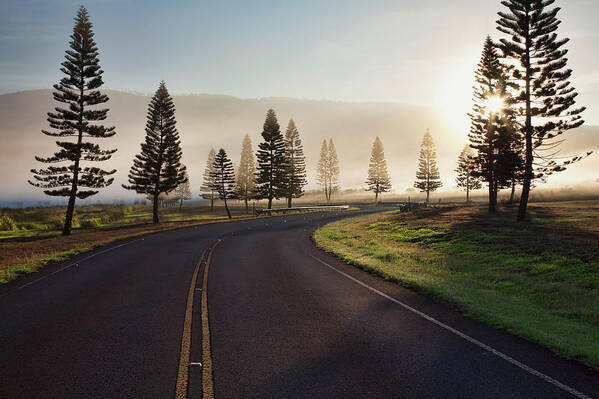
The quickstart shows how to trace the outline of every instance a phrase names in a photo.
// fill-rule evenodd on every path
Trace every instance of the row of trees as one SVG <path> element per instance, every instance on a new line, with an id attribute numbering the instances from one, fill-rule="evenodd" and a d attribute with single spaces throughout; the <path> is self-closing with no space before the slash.
<path id="1" fill-rule="evenodd" d="M 213 208 L 215 199 L 225 200 L 225 206 L 228 210 L 226 199 L 239 199 L 244 201 L 247 213 L 249 209 L 249 201 L 255 199 L 266 199 L 268 208 L 271 209 L 273 200 L 283 198 L 287 199 L 287 206 L 292 207 L 293 199 L 301 197 L 304 193 L 304 188 L 307 182 L 305 157 L 299 132 L 292 118 L 290 121 L 283 136 L 274 110 L 269 109 L 263 127 L 262 140 L 254 157 L 251 141 L 247 133 L 243 140 L 239 165 L 234 172 L 232 164 L 223 148 L 217 153 L 212 148 L 209 152 L 201 188 L 203 198 L 209 199 Z M 328 143 L 324 140 L 318 165 L 318 181 L 323 187 L 327 202 L 329 202 L 333 191 L 337 188 L 339 173 L 338 159 L 332 138 Z M 231 164 L 231 174 L 230 183 L 224 188 L 222 184 L 223 175 L 219 171 L 223 161 Z M 219 156 L 227 158 L 219 161 Z"/>
<path id="2" fill-rule="evenodd" d="M 559 7 L 552 6 L 555 0 L 503 0 L 504 11 L 499 12 L 497 29 L 507 36 L 495 43 L 489 36 L 485 39 L 481 60 L 475 73 L 474 104 L 471 114 L 470 146 L 474 153 L 463 152 L 460 157 L 457 183 L 469 192 L 483 181 L 489 186 L 489 211 L 496 210 L 498 189 L 512 186 L 512 196 L 518 183 L 522 186 L 517 220 L 525 220 L 530 190 L 533 184 L 577 161 L 584 156 L 560 157 L 558 146 L 563 142 L 562 134 L 583 124 L 581 114 L 585 107 L 575 107 L 576 92 L 569 81 L 573 70 L 567 69 L 566 48 L 567 38 L 557 38 Z M 53 100 L 66 105 L 46 114 L 51 130 L 42 130 L 43 134 L 57 138 L 58 150 L 50 157 L 35 156 L 38 161 L 50 165 L 45 168 L 31 170 L 33 178 L 29 183 L 44 190 L 47 195 L 68 197 L 63 235 L 70 234 L 76 199 L 85 199 L 113 183 L 115 170 L 107 170 L 94 166 L 84 166 L 83 162 L 102 162 L 110 159 L 117 149 L 102 149 L 95 140 L 115 136 L 115 128 L 103 125 L 109 109 L 101 107 L 109 98 L 98 90 L 103 83 L 97 48 L 87 10 L 82 5 L 77 13 L 68 49 L 60 69 L 65 75 L 54 87 Z M 273 199 L 286 198 L 290 207 L 293 199 L 301 196 L 306 183 L 305 162 L 300 138 L 294 123 L 290 122 L 283 138 L 274 111 L 269 109 L 258 150 L 256 167 L 240 164 L 234 183 L 225 151 L 215 154 L 204 186 L 225 199 L 230 193 L 245 200 L 256 197 L 267 199 L 269 209 Z M 145 141 L 133 163 L 126 188 L 151 197 L 154 204 L 154 221 L 158 222 L 158 208 L 160 194 L 167 194 L 188 181 L 185 167 L 181 163 L 181 148 L 174 115 L 174 106 L 165 84 L 161 82 L 149 105 Z M 441 186 L 432 140 L 428 131 L 423 140 L 415 187 L 428 194 Z M 323 187 L 327 202 L 338 185 L 339 169 L 335 147 L 331 140 L 323 142 L 318 168 L 318 181 Z M 391 189 L 381 144 L 377 137 L 373 146 L 367 183 L 376 196 Z M 253 156 L 248 137 L 246 155 L 243 161 L 247 164 Z"/>

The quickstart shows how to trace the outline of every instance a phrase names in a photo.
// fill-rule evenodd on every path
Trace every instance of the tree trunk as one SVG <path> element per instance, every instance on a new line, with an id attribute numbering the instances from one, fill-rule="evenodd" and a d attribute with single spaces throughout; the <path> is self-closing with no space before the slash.
<path id="1" fill-rule="evenodd" d="M 158 224 L 159 222 L 158 210 L 159 198 L 158 200 L 159 193 L 157 192 L 154 193 L 153 206 L 153 222 L 154 224 Z"/>
<path id="2" fill-rule="evenodd" d="M 78 134 L 77 146 L 78 150 L 77 157 L 75 160 L 73 175 L 73 180 L 66 213 L 64 227 L 62 233 L 63 236 L 70 235 L 74 213 L 75 203 L 78 184 L 78 176 L 81 153 L 80 153 L 83 135 L 82 127 L 78 127 Z M 82 79 L 79 86 L 80 95 L 79 98 L 79 126 L 82 126 L 83 122 L 83 104 L 84 84 Z M 81 74 L 83 74 L 83 68 L 81 68 Z"/>
<path id="3" fill-rule="evenodd" d="M 375 191 L 375 204 L 378 204 L 378 195 L 379 195 L 378 191 Z"/>
<path id="4" fill-rule="evenodd" d="M 430 190 L 427 186 L 426 193 L 426 203 L 428 206 L 430 195 Z"/>
<path id="5" fill-rule="evenodd" d="M 65 217 L 65 222 L 62 233 L 63 236 L 70 235 L 71 231 L 72 221 L 74 213 L 75 199 L 75 195 L 71 195 L 69 198 L 67 209 Z"/>
<path id="6" fill-rule="evenodd" d="M 231 219 L 232 219 L 232 217 L 229 209 L 228 206 L 226 198 L 226 196 L 224 196 L 224 203 L 228 218 Z"/>
<path id="7" fill-rule="evenodd" d="M 79 159 L 75 159 L 75 166 L 73 174 L 73 181 L 71 190 L 71 194 L 69 198 L 67 209 L 65 217 L 65 223 L 63 228 L 62 235 L 65 236 L 70 235 L 72 226 L 72 221 L 74 214 L 75 205 L 77 188 L 78 184 L 78 175 Z M 81 142 L 81 134 L 80 136 L 79 143 Z"/>
<path id="8" fill-rule="evenodd" d="M 511 185 L 511 193 L 510 195 L 509 204 L 512 204 L 514 200 L 515 192 L 515 187 L 516 181 L 515 183 L 515 178 L 512 178 Z"/>
<path id="9" fill-rule="evenodd" d="M 181 210 L 182 209 L 183 199 L 180 199 L 179 210 Z"/>
<path id="10" fill-rule="evenodd" d="M 249 212 L 249 207 L 247 193 L 246 194 L 244 199 L 245 201 L 246 214 L 250 213 Z"/>
<path id="11" fill-rule="evenodd" d="M 525 169 L 521 195 L 517 219 L 517 221 L 523 221 L 526 219 L 527 207 L 533 172 L 532 171 L 533 158 L 532 127 L 532 116 L 530 94 L 530 82 L 531 78 L 530 57 L 530 49 L 531 45 L 529 37 L 529 33 L 527 30 L 525 43 L 526 51 L 526 60 L 525 89 L 526 116 L 525 125 L 525 139 L 526 143 L 525 154 Z"/>
<path id="12" fill-rule="evenodd" d="M 272 201 L 273 197 L 269 195 L 268 200 L 268 204 L 267 209 L 272 209 Z"/>
<path id="13" fill-rule="evenodd" d="M 469 186 L 467 186 L 466 189 L 466 204 L 469 204 L 470 203 L 469 196 Z"/>
<path id="14" fill-rule="evenodd" d="M 495 182 L 491 181 L 488 183 L 489 189 L 489 198 L 488 211 L 493 214 L 496 210 L 496 197 L 495 186 Z"/>
<path id="15" fill-rule="evenodd" d="M 289 196 L 287 202 L 287 207 L 290 208 L 292 207 L 292 196 Z"/>

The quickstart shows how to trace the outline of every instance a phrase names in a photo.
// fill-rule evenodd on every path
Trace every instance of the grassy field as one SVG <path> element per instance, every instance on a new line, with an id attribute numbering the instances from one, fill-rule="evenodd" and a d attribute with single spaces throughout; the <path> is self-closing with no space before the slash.
<path id="1" fill-rule="evenodd" d="M 422 209 L 411 213 L 395 212 L 347 219 L 327 225 L 317 231 L 314 236 L 317 245 L 349 263 L 378 274 L 385 278 L 436 297 L 455 306 L 470 316 L 543 344 L 565 357 L 575 358 L 599 367 L 599 201 L 531 204 L 531 222 L 515 223 L 515 209 L 505 209 L 490 217 L 483 207 L 451 207 Z"/>

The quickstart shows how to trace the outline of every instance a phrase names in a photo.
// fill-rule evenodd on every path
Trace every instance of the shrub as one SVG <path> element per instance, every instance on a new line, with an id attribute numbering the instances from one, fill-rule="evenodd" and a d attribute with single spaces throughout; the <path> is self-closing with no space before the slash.
<path id="1" fill-rule="evenodd" d="M 61 230 L 64 226 L 64 218 L 57 216 L 48 219 L 45 225 L 46 225 L 48 230 Z"/>
<path id="2" fill-rule="evenodd" d="M 80 223 L 80 227 L 83 228 L 94 228 L 99 227 L 102 223 L 103 222 L 101 218 L 95 217 L 93 217 L 88 219 L 84 220 Z"/>
<path id="3" fill-rule="evenodd" d="M 12 231 L 17 230 L 17 226 L 15 220 L 11 217 L 7 215 L 3 215 L 1 216 L 0 217 L 0 231 Z"/>

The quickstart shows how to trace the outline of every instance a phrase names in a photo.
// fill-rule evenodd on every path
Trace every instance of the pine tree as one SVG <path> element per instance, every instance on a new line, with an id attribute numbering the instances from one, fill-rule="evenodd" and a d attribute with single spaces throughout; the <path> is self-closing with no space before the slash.
<path id="1" fill-rule="evenodd" d="M 525 159 L 522 187 L 518 217 L 519 222 L 525 220 L 530 190 L 533 179 L 540 178 L 565 169 L 566 164 L 582 159 L 578 156 L 560 164 L 555 159 L 557 146 L 562 142 L 558 136 L 571 129 L 581 126 L 583 122 L 581 115 L 585 108 L 573 108 L 577 94 L 569 81 L 572 71 L 566 68 L 566 49 L 562 48 L 570 39 L 558 39 L 557 30 L 560 22 L 556 17 L 560 7 L 550 7 L 556 0 L 504 0 L 500 3 L 508 9 L 498 13 L 500 17 L 497 29 L 509 37 L 500 40 L 504 56 L 516 63 L 511 77 L 520 84 L 520 91 L 515 98 L 518 102 L 518 116 L 523 119 L 522 131 L 524 135 Z"/>
<path id="2" fill-rule="evenodd" d="M 519 166 L 520 154 L 517 143 L 521 139 L 518 130 L 513 128 L 516 123 L 512 106 L 514 102 L 509 90 L 513 85 L 508 82 L 508 76 L 509 68 L 501 63 L 495 44 L 488 35 L 484 43 L 481 59 L 475 72 L 474 101 L 473 110 L 469 114 L 471 121 L 471 126 L 469 136 L 471 148 L 477 151 L 473 158 L 476 167 L 471 171 L 476 178 L 481 178 L 488 184 L 489 200 L 489 212 L 495 212 L 497 204 L 497 195 L 500 188 L 508 187 Z"/>
<path id="3" fill-rule="evenodd" d="M 123 185 L 125 189 L 134 190 L 140 194 L 150 195 L 153 199 L 153 223 L 159 223 L 158 211 L 159 197 L 161 193 L 168 194 L 181 184 L 187 181 L 186 174 L 186 168 L 180 162 L 182 154 L 180 143 L 179 134 L 176 128 L 175 109 L 173 101 L 163 80 L 150 102 L 148 109 L 145 141 L 141 145 L 141 151 L 135 158 L 128 177 L 129 185 Z"/>
<path id="4" fill-rule="evenodd" d="M 225 150 L 221 148 L 215 157 L 212 170 L 212 189 L 217 192 L 220 199 L 224 201 L 225 208 L 229 219 L 233 218 L 232 217 L 227 203 L 227 199 L 235 198 L 235 177 L 233 164 L 226 154 Z"/>
<path id="5" fill-rule="evenodd" d="M 179 202 L 179 209 L 181 209 L 183 204 L 183 200 L 192 200 L 192 194 L 191 194 L 189 178 L 187 173 L 185 170 L 185 181 L 177 186 L 173 193 L 173 197 Z"/>
<path id="6" fill-rule="evenodd" d="M 377 136 L 373 144 L 366 183 L 368 186 L 367 191 L 374 191 L 375 195 L 375 202 L 377 202 L 380 193 L 387 192 L 391 190 L 391 184 L 384 155 L 383 145 L 378 136 Z"/>
<path id="7" fill-rule="evenodd" d="M 456 171 L 458 174 L 456 178 L 457 186 L 466 192 L 466 203 L 470 203 L 469 197 L 470 191 L 480 189 L 482 186 L 480 178 L 476 177 L 473 173 L 476 167 L 473 159 L 474 157 L 474 153 L 470 147 L 471 146 L 466 145 L 458 157 L 458 165 Z"/>
<path id="8" fill-rule="evenodd" d="M 292 206 L 292 198 L 298 198 L 302 196 L 304 192 L 303 187 L 307 184 L 306 175 L 305 157 L 303 151 L 303 146 L 297 129 L 293 119 L 290 119 L 285 135 L 284 144 L 285 142 L 285 153 L 287 168 L 288 166 L 286 184 L 285 182 L 287 193 L 287 205 L 290 209 Z"/>
<path id="9" fill-rule="evenodd" d="M 253 198 L 255 194 L 255 186 L 254 182 L 255 166 L 254 156 L 250 137 L 246 134 L 243 140 L 239 166 L 237 169 L 236 180 L 236 193 L 238 198 L 242 199 L 245 203 L 246 213 L 249 213 L 249 205 L 248 203 L 249 199 Z"/>
<path id="10" fill-rule="evenodd" d="M 213 182 L 212 178 L 213 174 L 213 166 L 216 155 L 214 148 L 211 148 L 209 152 L 203 176 L 203 183 L 199 190 L 202 192 L 201 196 L 205 199 L 210 199 L 210 210 L 213 211 L 214 209 L 214 201 L 216 198 L 216 192 L 213 188 Z"/>
<path id="11" fill-rule="evenodd" d="M 332 193 L 338 189 L 339 170 L 337 153 L 332 139 L 329 139 L 329 144 L 324 139 L 321 149 L 320 156 L 317 167 L 317 179 L 320 185 L 322 185 L 327 203 L 330 203 L 331 199 Z"/>
<path id="12" fill-rule="evenodd" d="M 285 154 L 285 146 L 283 137 L 274 110 L 269 109 L 265 121 L 262 134 L 263 140 L 259 145 L 259 149 L 257 153 L 257 171 L 255 180 L 257 193 L 260 198 L 264 198 L 268 200 L 268 209 L 272 209 L 272 200 L 284 197 L 286 193 L 286 179 L 287 169 Z"/>
<path id="13" fill-rule="evenodd" d="M 45 188 L 44 193 L 50 196 L 69 197 L 62 234 L 70 235 L 76 198 L 84 199 L 96 194 L 100 188 L 108 187 L 115 179 L 106 177 L 114 174 L 116 170 L 107 171 L 93 166 L 82 167 L 81 161 L 97 162 L 108 160 L 116 150 L 101 150 L 99 145 L 86 139 L 108 138 L 115 135 L 115 127 L 106 127 L 98 122 L 106 119 L 108 109 L 97 107 L 110 99 L 98 90 L 103 83 L 102 76 L 103 72 L 99 65 L 98 52 L 87 10 L 82 5 L 78 10 L 70 43 L 60 70 L 66 75 L 54 86 L 53 99 L 61 103 L 68 104 L 66 108 L 57 107 L 54 112 L 49 112 L 47 120 L 54 131 L 41 130 L 44 135 L 63 138 L 74 137 L 76 141 L 55 141 L 59 149 L 53 156 L 46 158 L 35 156 L 36 161 L 52 164 L 64 163 L 58 166 L 49 166 L 44 169 L 31 169 L 34 180 L 28 182 L 36 187 Z"/>
<path id="14" fill-rule="evenodd" d="M 328 145 L 328 162 L 330 174 L 329 180 L 328 195 L 330 201 L 333 192 L 339 191 L 339 178 L 340 172 L 338 158 L 336 150 L 332 138 L 330 138 Z"/>
<path id="15" fill-rule="evenodd" d="M 326 138 L 322 143 L 320 152 L 319 159 L 317 166 L 317 179 L 318 183 L 322 186 L 325 194 L 326 201 L 328 204 L 330 200 L 328 194 L 328 168 L 327 164 L 328 152 L 328 148 Z"/>
<path id="16" fill-rule="evenodd" d="M 435 191 L 442 186 L 439 171 L 436 162 L 436 149 L 431 135 L 428 129 L 427 129 L 422 141 L 419 159 L 419 167 L 416 176 L 417 180 L 413 186 L 422 192 L 426 192 L 426 203 L 429 204 L 430 194 L 431 191 Z"/>

